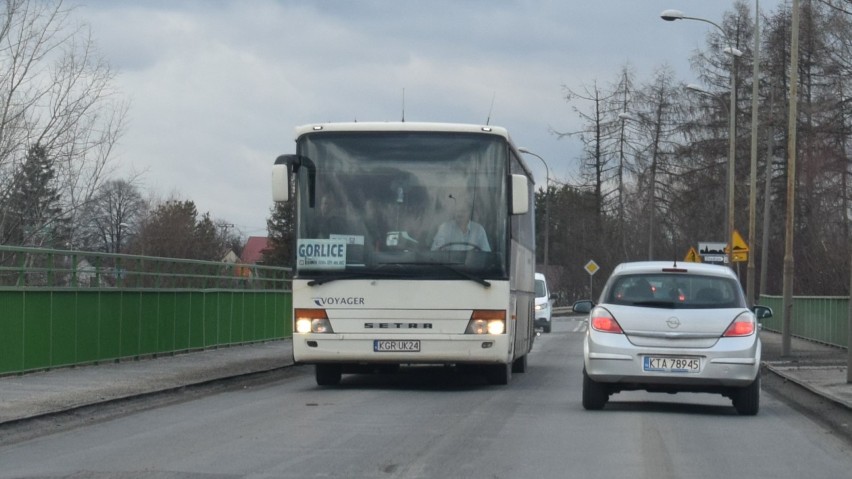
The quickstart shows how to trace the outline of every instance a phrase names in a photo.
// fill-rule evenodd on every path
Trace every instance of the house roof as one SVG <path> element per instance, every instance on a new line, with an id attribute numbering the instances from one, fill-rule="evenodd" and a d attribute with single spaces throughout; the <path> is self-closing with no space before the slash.
<path id="1" fill-rule="evenodd" d="M 249 264 L 254 264 L 259 262 L 263 259 L 263 255 L 266 250 L 269 249 L 269 241 L 268 237 L 252 236 L 247 239 L 247 241 L 242 252 L 240 259 L 242 263 Z"/>

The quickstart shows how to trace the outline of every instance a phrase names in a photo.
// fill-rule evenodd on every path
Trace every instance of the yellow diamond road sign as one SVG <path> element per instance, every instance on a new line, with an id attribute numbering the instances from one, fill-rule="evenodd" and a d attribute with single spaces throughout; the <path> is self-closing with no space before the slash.
<path id="1" fill-rule="evenodd" d="M 599 270 L 599 266 L 594 260 L 590 260 L 584 267 L 588 274 L 593 275 Z"/>

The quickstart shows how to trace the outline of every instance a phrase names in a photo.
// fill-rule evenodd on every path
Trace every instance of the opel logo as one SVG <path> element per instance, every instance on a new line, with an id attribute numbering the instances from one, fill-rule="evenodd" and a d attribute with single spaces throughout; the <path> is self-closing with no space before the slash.
<path id="1" fill-rule="evenodd" d="M 665 321 L 669 328 L 674 329 L 678 328 L 681 324 L 678 318 L 674 317 L 669 318 Z"/>

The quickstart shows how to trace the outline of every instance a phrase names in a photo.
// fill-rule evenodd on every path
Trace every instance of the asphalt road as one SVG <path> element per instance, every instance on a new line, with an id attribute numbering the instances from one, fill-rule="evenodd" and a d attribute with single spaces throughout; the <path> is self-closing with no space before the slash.
<path id="1" fill-rule="evenodd" d="M 224 477 L 527 478 L 569 477 L 704 478 L 735 477 L 763 478 L 844 478 L 852 468 L 852 448 L 824 427 L 771 394 L 765 392 L 759 416 L 739 417 L 725 397 L 703 394 L 663 395 L 635 392 L 617 394 L 603 411 L 588 412 L 581 408 L 582 322 L 563 317 L 554 324 L 554 332 L 538 337 L 526 374 L 515 374 L 509 387 L 489 386 L 481 377 L 443 368 L 418 368 L 397 374 L 345 376 L 340 387 L 317 388 L 310 367 L 289 368 L 287 372 L 211 386 L 195 394 L 148 400 L 105 415 L 82 411 L 75 425 L 0 448 L 0 477 L 139 477 L 176 478 Z"/>

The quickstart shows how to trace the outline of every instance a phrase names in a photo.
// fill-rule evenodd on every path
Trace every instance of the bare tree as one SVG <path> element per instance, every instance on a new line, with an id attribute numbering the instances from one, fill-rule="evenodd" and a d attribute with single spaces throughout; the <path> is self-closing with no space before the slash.
<path id="1" fill-rule="evenodd" d="M 0 13 L 0 96 L 0 191 L 9 190 L 18 163 L 32 145 L 41 145 L 48 157 L 55 159 L 56 176 L 61 206 L 75 224 L 81 208 L 90 200 L 106 177 L 113 147 L 121 134 L 127 105 L 111 87 L 114 74 L 109 65 L 98 57 L 87 25 L 73 24 L 70 11 L 61 0 L 6 0 Z M 0 209 L 5 208 L 0 196 Z M 71 230 L 72 239 L 77 234 Z"/>
<path id="2" fill-rule="evenodd" d="M 79 216 L 81 220 L 78 227 L 78 237 L 82 243 L 73 246 L 109 252 L 122 252 L 122 247 L 126 246 L 128 235 L 135 224 L 139 223 L 146 208 L 146 203 L 141 193 L 132 180 L 110 180 L 103 184 L 91 201 L 86 204 Z"/>

